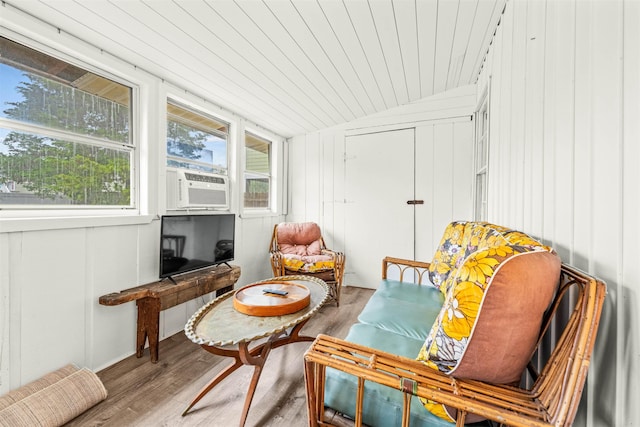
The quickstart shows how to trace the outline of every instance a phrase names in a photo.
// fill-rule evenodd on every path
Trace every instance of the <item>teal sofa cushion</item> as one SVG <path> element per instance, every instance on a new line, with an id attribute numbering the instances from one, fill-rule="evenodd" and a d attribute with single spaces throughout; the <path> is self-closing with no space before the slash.
<path id="1" fill-rule="evenodd" d="M 383 280 L 358 317 L 360 323 L 367 324 L 408 337 L 424 341 L 430 332 L 432 324 L 440 312 L 444 298 L 443 294 L 436 288 L 428 285 L 416 285 L 411 283 L 388 280 Z M 416 358 L 417 352 L 406 357 Z"/>
<path id="2" fill-rule="evenodd" d="M 441 308 L 444 297 L 438 289 L 429 285 L 420 285 L 392 280 L 383 280 L 358 317 L 358 322 L 350 328 L 346 340 L 355 343 L 412 359 L 415 359 Z M 363 422 L 370 426 L 399 426 L 402 420 L 403 392 L 370 382 L 365 383 L 365 393 L 363 413 Z M 325 405 L 351 418 L 355 417 L 355 399 L 357 387 L 357 380 L 354 376 L 329 368 L 326 375 L 325 394 Z M 411 404 L 411 427 L 448 426 L 454 425 L 428 412 L 417 398 L 413 398 Z"/>
<path id="3" fill-rule="evenodd" d="M 402 421 L 403 393 L 397 390 L 371 382 L 366 382 L 363 412 L 363 423 L 373 427 L 400 426 Z M 357 323 L 351 327 L 345 340 L 374 348 L 413 359 L 423 344 L 423 339 L 415 339 L 367 324 Z M 355 418 L 355 399 L 357 388 L 357 379 L 353 376 L 327 367 L 325 390 L 325 405 L 351 418 Z M 449 427 L 453 425 L 432 414 L 426 410 L 417 397 L 413 397 L 411 404 L 411 427 L 442 426 Z"/>

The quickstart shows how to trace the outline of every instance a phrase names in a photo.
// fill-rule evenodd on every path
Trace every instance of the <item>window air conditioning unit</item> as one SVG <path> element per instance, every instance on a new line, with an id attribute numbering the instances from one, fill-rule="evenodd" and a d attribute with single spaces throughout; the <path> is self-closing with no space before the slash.
<path id="1" fill-rule="evenodd" d="M 229 209 L 229 185 L 227 176 L 201 172 L 198 171 L 167 168 L 167 209 L 204 208 L 208 208 Z"/>

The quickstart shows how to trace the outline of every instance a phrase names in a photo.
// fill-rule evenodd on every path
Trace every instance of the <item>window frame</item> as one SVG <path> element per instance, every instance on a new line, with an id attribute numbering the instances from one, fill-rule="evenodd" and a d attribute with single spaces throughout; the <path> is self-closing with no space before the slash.
<path id="1" fill-rule="evenodd" d="M 474 220 L 479 221 L 488 221 L 488 188 L 489 154 L 489 86 L 484 90 L 474 113 L 474 138 L 473 175 L 473 212 Z"/>
<path id="2" fill-rule="evenodd" d="M 286 140 L 282 137 L 273 133 L 262 130 L 255 126 L 247 123 L 243 123 L 238 133 L 239 147 L 239 165 L 238 184 L 239 190 L 236 197 L 241 217 L 251 218 L 256 217 L 270 217 L 286 215 L 286 203 L 285 198 L 286 192 L 285 159 L 286 151 L 284 148 Z M 245 176 L 246 168 L 246 161 L 245 136 L 248 133 L 259 138 L 270 142 L 271 146 L 270 171 L 270 185 L 269 208 L 244 208 L 244 201 Z"/>
<path id="3" fill-rule="evenodd" d="M 131 206 L 109 206 L 85 205 L 81 206 L 59 205 L 48 208 L 43 205 L 8 205 L 0 207 L 0 232 L 31 231 L 50 229 L 63 229 L 99 226 L 138 224 L 150 223 L 153 218 L 149 211 L 149 197 L 144 195 L 149 191 L 149 158 L 141 158 L 141 152 L 148 152 L 150 148 L 146 137 L 149 133 L 148 123 L 141 118 L 148 116 L 150 108 L 149 101 L 153 80 L 136 69 L 127 69 L 118 58 L 103 55 L 90 49 L 77 38 L 65 39 L 64 44 L 52 37 L 47 37 L 46 31 L 34 39 L 6 28 L 0 28 L 0 35 L 22 45 L 128 87 L 131 91 L 130 120 L 131 132 L 128 146 L 132 149 L 130 169 L 131 177 Z"/>
<path id="4" fill-rule="evenodd" d="M 135 181 L 135 152 L 138 151 L 133 136 L 137 127 L 133 117 L 134 103 L 133 94 L 134 90 L 132 85 L 118 80 L 117 78 L 102 70 L 96 71 L 85 65 L 70 61 L 60 56 L 18 41 L 8 37 L 2 36 L 13 43 L 20 45 L 65 64 L 74 67 L 98 77 L 106 81 L 112 82 L 127 89 L 129 97 L 128 114 L 128 128 L 127 141 L 119 141 L 112 139 L 96 137 L 92 135 L 31 122 L 10 118 L 0 117 L 0 127 L 7 130 L 76 144 L 87 147 L 97 147 L 121 153 L 124 157 L 128 157 L 129 173 L 129 188 L 130 194 L 128 204 L 124 205 L 94 204 L 96 205 L 78 204 L 0 204 L 0 210 L 17 210 L 21 211 L 44 210 L 58 211 L 63 210 L 73 211 L 90 209 L 104 210 L 123 209 L 134 210 L 138 209 L 137 188 Z M 56 77 L 47 75 L 34 70 L 33 74 L 38 75 L 50 81 L 56 81 Z M 69 88 L 75 87 L 69 82 L 60 81 L 57 83 Z M 89 93 L 91 96 L 98 97 L 99 96 Z"/>
<path id="5" fill-rule="evenodd" d="M 250 212 L 254 213 L 265 212 L 275 212 L 274 185 L 275 181 L 274 176 L 274 159 L 275 145 L 273 139 L 249 129 L 245 129 L 243 135 L 243 155 L 244 165 L 242 173 L 242 183 L 241 206 L 244 212 Z M 249 171 L 247 167 L 247 149 L 246 142 L 248 136 L 263 141 L 269 145 L 268 159 L 269 165 L 269 172 L 265 173 L 254 171 Z M 245 193 L 247 181 L 247 174 L 251 174 L 255 176 L 267 178 L 269 183 L 268 200 L 268 206 L 264 207 L 247 207 L 245 204 Z"/>
<path id="6" fill-rule="evenodd" d="M 231 142 L 232 132 L 232 125 L 231 121 L 216 114 L 208 112 L 206 108 L 199 107 L 168 94 L 166 98 L 165 106 L 164 139 L 164 148 L 163 152 L 165 157 L 164 168 L 173 168 L 187 170 L 199 170 L 197 169 L 181 168 L 181 167 L 168 164 L 169 159 L 175 157 L 170 157 L 167 152 L 167 145 L 168 135 L 166 134 L 169 118 L 169 114 L 167 106 L 171 104 L 175 107 L 185 110 L 195 115 L 199 115 L 203 118 L 219 122 L 227 127 L 226 133 L 215 130 L 208 130 L 198 129 L 204 132 L 208 132 L 213 135 L 225 139 L 226 145 L 226 165 L 224 173 L 207 171 L 199 171 L 205 173 L 211 173 L 219 175 L 231 176 L 231 154 L 232 146 Z M 203 162 L 189 162 L 187 163 L 197 164 Z"/>

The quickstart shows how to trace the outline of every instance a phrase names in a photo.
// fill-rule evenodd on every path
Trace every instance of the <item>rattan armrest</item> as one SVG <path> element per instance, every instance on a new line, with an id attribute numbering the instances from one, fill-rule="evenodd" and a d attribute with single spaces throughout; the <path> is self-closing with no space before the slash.
<path id="1" fill-rule="evenodd" d="M 343 269 L 345 260 L 345 256 L 344 253 L 330 249 L 324 248 L 326 249 L 322 249 L 322 254 L 324 254 L 331 255 L 333 258 L 337 268 L 341 270 Z"/>
<path id="2" fill-rule="evenodd" d="M 406 393 L 405 410 L 409 411 L 409 396 L 421 397 L 443 403 L 459 410 L 459 423 L 463 424 L 467 412 L 508 424 L 537 426 L 545 426 L 549 425 L 544 419 L 546 414 L 534 395 L 529 391 L 505 385 L 491 385 L 477 381 L 456 379 L 427 367 L 421 362 L 363 346 L 325 335 L 319 335 L 305 355 L 305 377 L 307 381 L 307 392 L 312 398 L 309 403 L 311 425 L 316 425 L 313 420 L 323 421 L 324 412 L 323 391 L 317 388 L 323 383 L 326 366 L 354 375 L 360 379 L 359 388 L 364 388 L 364 381 L 372 381 Z M 360 425 L 358 419 L 360 414 L 356 413 L 356 425 Z"/>
<path id="3" fill-rule="evenodd" d="M 404 273 L 407 271 L 414 272 L 417 279 L 411 280 L 418 284 L 422 284 L 423 279 L 428 270 L 430 263 L 421 261 L 418 261 L 386 256 L 382 261 L 382 280 L 387 279 L 387 275 L 393 268 L 398 268 L 400 281 L 404 281 Z"/>
<path id="4" fill-rule="evenodd" d="M 282 256 L 281 252 L 272 250 L 270 253 L 270 260 L 273 273 L 274 276 L 279 276 L 284 275 L 284 264 L 282 260 Z"/>

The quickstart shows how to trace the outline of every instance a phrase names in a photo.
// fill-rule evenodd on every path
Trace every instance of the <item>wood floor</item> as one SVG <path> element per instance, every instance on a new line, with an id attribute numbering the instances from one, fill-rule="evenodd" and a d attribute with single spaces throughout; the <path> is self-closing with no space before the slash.
<path id="1" fill-rule="evenodd" d="M 181 413 L 205 384 L 230 363 L 231 359 L 213 355 L 187 339 L 182 332 L 162 341 L 159 347 L 159 360 L 157 364 L 150 363 L 147 349 L 142 358 L 130 357 L 97 373 L 108 391 L 108 398 L 66 425 L 69 426 L 237 426 L 252 373 L 254 368 L 244 366 L 224 380 L 195 405 L 187 415 L 182 418 Z M 275 349 L 270 354 L 257 387 L 247 421 L 246 426 L 274 426 L 301 427 L 307 425 L 306 401 L 303 374 L 303 355 L 310 343 L 301 342 Z M 326 305 L 309 321 L 303 330 L 303 334 L 313 336 L 322 333 L 343 338 L 374 290 L 346 286 L 342 291 L 340 308 L 333 303 Z"/>

